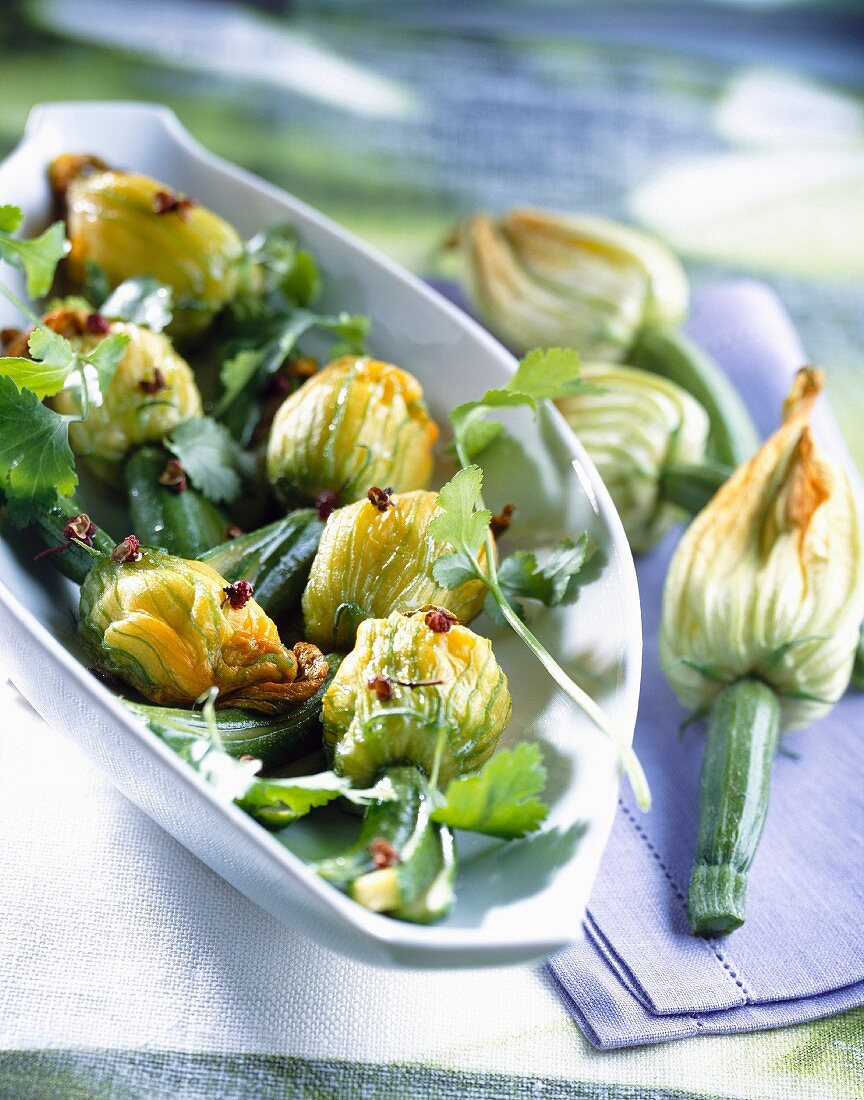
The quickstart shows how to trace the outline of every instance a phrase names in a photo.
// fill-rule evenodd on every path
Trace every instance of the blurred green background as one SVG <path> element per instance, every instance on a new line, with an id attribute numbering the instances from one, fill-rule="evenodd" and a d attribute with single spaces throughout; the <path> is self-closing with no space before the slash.
<path id="1" fill-rule="evenodd" d="M 461 213 L 527 202 L 639 221 L 677 247 L 695 284 L 731 275 L 757 275 L 776 287 L 799 328 L 810 359 L 828 368 L 831 397 L 857 458 L 864 464 L 864 439 L 857 425 L 864 366 L 864 14 L 860 3 L 742 2 L 584 4 L 557 0 L 456 3 L 401 0 L 275 0 L 251 6 L 218 0 L 6 0 L 1 28 L 0 146 L 4 152 L 16 143 L 32 103 L 59 99 L 128 98 L 166 102 L 205 145 L 291 190 L 422 274 L 433 270 L 437 247 Z"/>

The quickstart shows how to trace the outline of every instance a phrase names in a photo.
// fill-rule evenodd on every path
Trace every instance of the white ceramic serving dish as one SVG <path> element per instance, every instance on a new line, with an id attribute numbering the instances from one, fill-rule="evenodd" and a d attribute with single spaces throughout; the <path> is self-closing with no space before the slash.
<path id="1" fill-rule="evenodd" d="M 119 701 L 79 663 L 74 627 L 78 591 L 45 563 L 33 564 L 33 544 L 16 536 L 0 540 L 0 657 L 17 686 L 49 723 L 68 734 L 103 767 L 122 792 L 224 878 L 286 924 L 343 953 L 374 964 L 435 967 L 498 965 L 544 957 L 579 936 L 582 916 L 612 821 L 620 778 L 614 754 L 603 736 L 558 689 L 513 635 L 482 620 L 478 628 L 488 632 L 510 680 L 514 701 L 513 719 L 503 743 L 532 737 L 541 744 L 550 774 L 547 792 L 553 810 L 542 835 L 513 845 L 463 835 L 456 907 L 447 922 L 427 928 L 404 924 L 367 912 L 318 878 L 299 856 L 318 852 L 357 823 L 336 809 L 315 814 L 280 834 L 270 834 L 233 806 L 221 803 L 200 777 L 125 710 Z M 515 367 L 514 358 L 482 329 L 426 286 L 304 204 L 204 150 L 166 109 L 144 103 L 53 103 L 33 109 L 21 144 L 0 167 L 0 202 L 21 205 L 26 215 L 25 235 L 39 230 L 50 217 L 45 165 L 60 151 L 93 152 L 115 165 L 149 173 L 220 212 L 247 235 L 271 224 L 291 222 L 326 274 L 325 306 L 365 313 L 373 318 L 371 345 L 376 353 L 409 369 L 423 382 L 431 412 L 442 425 L 451 407 L 505 381 Z M 536 616 L 535 629 L 630 738 L 635 723 L 641 662 L 641 623 L 633 563 L 620 521 L 590 460 L 558 414 L 550 407 L 535 425 L 526 416 L 510 421 L 519 441 L 495 446 L 487 458 L 487 500 L 497 507 L 511 499 L 519 505 L 511 546 L 547 546 L 555 537 L 588 529 L 607 559 L 602 575 L 569 608 Z M 0 276 L 23 294 L 18 274 L 3 265 Z M 21 320 L 5 307 L 0 324 Z M 98 519 L 99 501 L 84 501 Z"/>

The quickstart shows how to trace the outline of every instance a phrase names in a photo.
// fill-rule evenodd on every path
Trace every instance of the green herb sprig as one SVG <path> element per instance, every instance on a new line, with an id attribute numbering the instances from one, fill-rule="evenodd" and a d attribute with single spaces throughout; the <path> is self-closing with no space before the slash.
<path id="1" fill-rule="evenodd" d="M 0 488 L 7 500 L 10 519 L 23 525 L 73 491 L 77 483 L 73 456 L 68 440 L 68 424 L 86 418 L 91 403 L 100 404 L 122 358 L 129 339 L 125 334 L 111 334 L 88 352 L 77 352 L 69 340 L 41 324 L 38 315 L 8 287 L 0 282 L 0 293 L 36 326 L 28 339 L 29 357 L 0 357 Z M 24 273 L 28 294 L 35 298 L 47 294 L 51 286 L 56 266 L 68 250 L 63 223 L 56 222 L 35 239 L 23 240 L 14 236 L 23 221 L 23 213 L 17 206 L 0 206 L 0 257 Z M 72 383 L 78 387 L 81 410 L 80 416 L 60 415 L 42 404 L 41 399 L 55 394 Z"/>
<path id="2" fill-rule="evenodd" d="M 430 817 L 437 823 L 502 839 L 517 839 L 537 831 L 548 815 L 549 807 L 537 796 L 544 790 L 547 775 L 539 747 L 534 743 L 522 742 L 512 749 L 497 751 L 478 773 L 462 776 L 451 781 Z"/>
<path id="3" fill-rule="evenodd" d="M 495 547 L 490 527 L 491 514 L 485 506 L 482 495 L 483 471 L 471 461 L 503 433 L 503 425 L 485 419 L 492 408 L 527 407 L 536 413 L 543 400 L 567 396 L 582 388 L 578 354 L 562 349 L 529 352 L 506 387 L 489 391 L 478 401 L 457 406 L 450 418 L 454 433 L 453 447 L 462 469 L 440 491 L 437 502 L 439 511 L 429 527 L 430 535 L 453 546 L 453 551 L 437 560 L 433 572 L 438 583 L 450 588 L 472 579 L 484 583 L 497 615 L 520 637 L 559 686 L 614 744 L 640 809 L 649 810 L 651 799 L 647 780 L 636 754 L 598 704 L 569 676 L 524 622 L 507 594 L 529 595 L 549 605 L 572 599 L 579 582 L 575 581 L 586 559 L 579 542 L 561 544 L 545 567 L 538 567 L 533 555 L 518 556 L 514 565 L 497 567 Z M 482 567 L 478 557 L 484 545 L 486 561 Z"/>
<path id="4" fill-rule="evenodd" d="M 247 285 L 228 306 L 220 322 L 224 351 L 220 375 L 222 392 L 214 411 L 215 417 L 227 426 L 241 444 L 248 445 L 261 416 L 261 398 L 270 381 L 296 349 L 301 338 L 314 329 L 331 333 L 338 338 L 338 345 L 331 348 L 331 354 L 362 353 L 370 325 L 366 317 L 344 313 L 319 313 L 312 308 L 321 291 L 322 279 L 312 256 L 299 247 L 295 231 L 291 227 L 278 226 L 254 237 L 247 244 Z"/>

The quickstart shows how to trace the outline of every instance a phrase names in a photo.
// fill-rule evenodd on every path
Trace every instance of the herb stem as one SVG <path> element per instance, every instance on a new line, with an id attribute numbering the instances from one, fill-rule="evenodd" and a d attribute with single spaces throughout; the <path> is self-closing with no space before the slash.
<path id="1" fill-rule="evenodd" d="M 0 282 L 0 293 L 17 309 L 29 320 L 37 326 L 40 324 L 40 319 L 30 307 L 10 289 Z"/>
<path id="2" fill-rule="evenodd" d="M 486 570 L 482 569 L 476 558 L 472 558 L 478 577 L 483 579 L 509 625 L 534 654 L 555 682 L 609 739 L 616 749 L 640 809 L 647 813 L 651 805 L 651 796 L 646 774 L 632 747 L 621 736 L 602 709 L 563 669 L 523 621 L 509 603 L 498 582 L 495 541 L 490 529 L 486 534 Z M 454 445 L 461 467 L 470 466 L 470 459 L 457 438 Z M 477 504 L 481 509 L 486 507 L 482 493 L 478 493 Z"/>
<path id="3" fill-rule="evenodd" d="M 525 643 L 557 684 L 582 710 L 609 739 L 616 749 L 640 809 L 647 812 L 651 805 L 650 789 L 643 768 L 631 746 L 622 738 L 603 710 L 563 669 L 518 615 L 506 599 L 496 580 L 489 579 L 488 586 L 505 619 L 514 631 Z"/>

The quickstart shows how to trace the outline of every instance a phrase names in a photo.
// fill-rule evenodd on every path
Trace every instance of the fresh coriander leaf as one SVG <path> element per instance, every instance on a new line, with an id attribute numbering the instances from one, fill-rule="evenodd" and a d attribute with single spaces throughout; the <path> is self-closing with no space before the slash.
<path id="1" fill-rule="evenodd" d="M 72 346 L 66 339 L 47 328 L 39 327 L 29 336 L 28 345 L 32 358 L 18 357 L 0 358 L 0 373 L 13 381 L 19 389 L 29 389 L 40 398 L 53 395 L 62 389 L 76 360 Z"/>
<path id="2" fill-rule="evenodd" d="M 258 820 L 271 825 L 287 825 L 308 813 L 311 809 L 323 806 L 341 796 L 351 786 L 348 780 L 330 771 L 311 776 L 283 779 L 257 779 L 237 801 L 240 806 Z"/>
<path id="3" fill-rule="evenodd" d="M 469 555 L 460 550 L 440 556 L 433 565 L 433 577 L 438 584 L 447 589 L 454 590 L 467 581 L 477 579 L 479 575 L 477 568 Z"/>
<path id="4" fill-rule="evenodd" d="M 260 768 L 260 761 L 241 761 L 232 757 L 218 746 L 216 742 L 206 735 L 180 727 L 157 726 L 147 722 L 148 727 L 167 745 L 200 774 L 208 783 L 223 802 L 229 803 L 243 796 L 255 780 L 255 774 Z M 129 709 L 136 711 L 136 705 L 124 700 Z"/>
<path id="5" fill-rule="evenodd" d="M 93 350 L 80 356 L 81 362 L 92 367 L 96 374 L 99 390 L 103 397 L 111 383 L 118 367 L 124 356 L 130 340 L 129 334 L 124 333 L 113 333 L 100 342 Z"/>
<path id="6" fill-rule="evenodd" d="M 383 782 L 368 790 L 353 789 L 349 780 L 329 770 L 315 775 L 280 779 L 268 779 L 256 778 L 244 795 L 237 799 L 237 804 L 259 822 L 274 828 L 284 827 L 318 807 L 325 805 L 339 797 L 343 797 L 358 805 L 364 805 L 374 801 L 388 800 L 394 796 L 392 790 Z"/>
<path id="7" fill-rule="evenodd" d="M 517 551 L 500 562 L 498 574 L 499 583 L 509 602 L 523 598 L 535 599 L 549 608 L 572 601 L 578 593 L 579 583 L 578 579 L 588 553 L 588 537 L 584 533 L 577 542 L 567 537 L 559 542 L 546 562 L 540 566 L 534 553 L 526 551 Z"/>
<path id="8" fill-rule="evenodd" d="M 69 247 L 65 237 L 65 228 L 63 222 L 56 222 L 36 238 L 22 240 L 11 235 L 21 226 L 21 211 L 14 207 L 5 206 L 0 209 L 0 257 L 25 273 L 27 292 L 31 298 L 38 298 L 48 293 L 52 284 L 57 264 L 65 255 Z"/>
<path id="9" fill-rule="evenodd" d="M 537 830 L 548 815 L 548 806 L 536 796 L 544 789 L 547 774 L 538 745 L 526 742 L 518 745 L 512 750 L 501 750 L 493 756 L 478 774 L 460 777 L 450 782 L 444 796 L 444 802 L 432 811 L 432 820 L 448 826 L 505 839 L 523 837 Z"/>
<path id="10" fill-rule="evenodd" d="M 18 207 L 13 205 L 5 204 L 0 206 L 0 232 L 7 234 L 13 234 L 19 229 L 23 221 L 23 211 Z"/>
<path id="11" fill-rule="evenodd" d="M 309 306 L 318 298 L 321 290 L 321 279 L 314 259 L 309 253 L 299 249 L 296 231 L 291 226 L 277 226 L 255 236 L 247 243 L 247 254 L 252 265 L 258 270 L 261 286 L 256 296 L 275 304 L 272 298 L 281 296 L 287 304 L 304 307 Z"/>
<path id="12" fill-rule="evenodd" d="M 38 396 L 29 389 L 19 390 L 11 378 L 0 376 L 0 487 L 8 498 L 16 498 L 22 502 L 53 501 L 57 494 L 70 495 L 78 482 L 74 469 L 74 457 L 68 442 L 68 420 L 42 404 Z"/>
<path id="13" fill-rule="evenodd" d="M 220 377 L 224 390 L 216 411 L 217 415 L 227 410 L 254 377 L 262 361 L 262 353 L 258 350 L 243 350 L 225 361 L 221 368 Z"/>
<path id="14" fill-rule="evenodd" d="M 451 412 L 450 419 L 459 456 L 466 461 L 471 461 L 488 448 L 504 431 L 504 425 L 499 422 L 485 420 L 489 406 L 478 403 L 467 403 L 459 406 Z M 518 399 L 514 404 L 522 404 Z"/>
<path id="15" fill-rule="evenodd" d="M 162 332 L 170 323 L 173 316 L 173 290 L 149 275 L 125 280 L 110 294 L 100 307 L 99 312 L 111 319 L 124 321 L 144 326 L 155 332 Z"/>
<path id="16" fill-rule="evenodd" d="M 308 306 L 313 304 L 319 296 L 321 291 L 321 278 L 314 260 L 310 253 L 303 251 L 297 251 L 293 266 L 280 281 L 280 289 L 289 301 L 293 301 L 302 306 Z"/>
<path id="17" fill-rule="evenodd" d="M 41 398 L 53 395 L 63 388 L 67 371 L 45 371 L 42 364 L 28 358 L 20 357 L 2 357 L 0 361 L 0 374 L 11 379 L 19 389 L 29 389 Z"/>
<path id="18" fill-rule="evenodd" d="M 73 346 L 66 338 L 47 327 L 39 327 L 32 332 L 28 340 L 28 347 L 33 358 L 42 362 L 46 367 L 70 369 L 74 365 L 75 353 Z"/>
<path id="19" fill-rule="evenodd" d="M 531 397 L 536 402 L 565 397 L 578 392 L 583 386 L 580 371 L 580 356 L 571 349 L 552 348 L 548 349 L 536 349 L 530 352 L 521 360 L 513 377 L 504 389 Z"/>
<path id="20" fill-rule="evenodd" d="M 330 331 L 341 338 L 347 352 L 360 353 L 363 349 L 369 321 L 365 318 L 348 314 L 321 315 L 302 308 L 288 313 L 262 316 L 242 328 L 233 345 L 234 351 L 223 363 L 220 374 L 224 391 L 213 414 L 228 426 L 234 436 L 243 444 L 249 441 L 261 414 L 261 395 L 271 377 L 278 372 L 294 350 L 301 337 L 314 328 Z"/>
<path id="21" fill-rule="evenodd" d="M 476 555 L 485 540 L 491 518 L 490 510 L 483 508 L 475 511 L 482 490 L 483 472 L 477 465 L 470 465 L 461 470 L 440 489 L 436 501 L 438 511 L 431 521 L 428 529 L 433 538 L 451 544 L 455 551 Z"/>
<path id="22" fill-rule="evenodd" d="M 497 422 L 488 422 L 484 419 L 490 409 L 526 406 L 534 412 L 542 401 L 571 395 L 584 387 L 580 374 L 580 360 L 577 352 L 558 348 L 545 350 L 539 349 L 532 351 L 522 359 L 514 375 L 505 387 L 487 391 L 479 401 L 465 403 L 454 409 L 450 416 L 457 451 L 464 460 L 469 461 L 476 457 L 500 435 L 504 426 Z"/>
<path id="23" fill-rule="evenodd" d="M 230 502 L 237 498 L 241 487 L 241 476 L 249 471 L 249 457 L 241 449 L 225 426 L 206 416 L 187 421 L 175 428 L 165 441 L 166 445 L 179 460 L 192 483 L 209 499 L 216 502 Z"/>
<path id="24" fill-rule="evenodd" d="M 104 269 L 96 262 L 89 258 L 84 261 L 84 284 L 82 288 L 82 294 L 93 307 L 101 309 L 101 304 L 105 302 L 111 293 L 111 287 Z"/>

